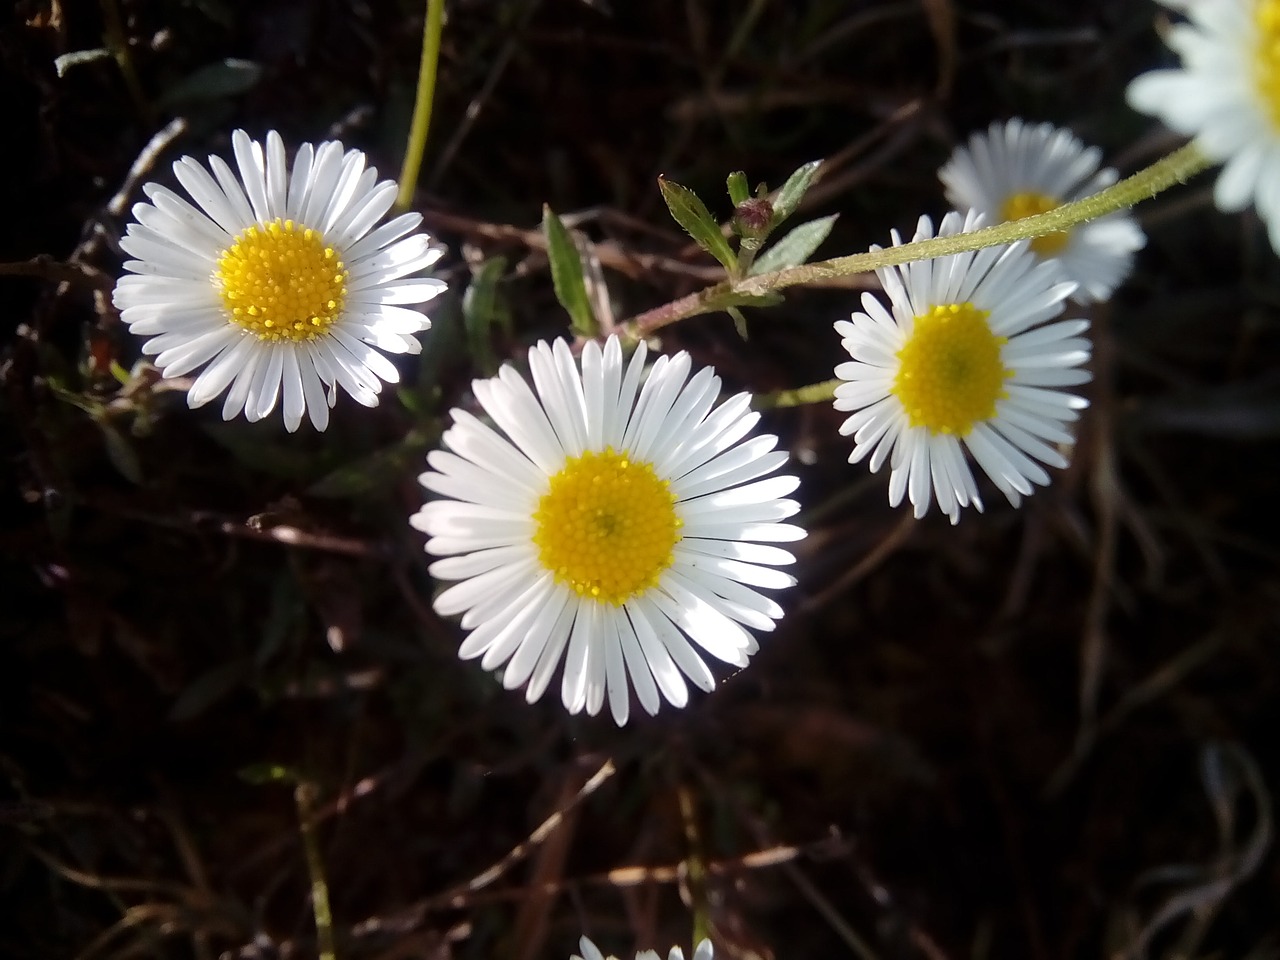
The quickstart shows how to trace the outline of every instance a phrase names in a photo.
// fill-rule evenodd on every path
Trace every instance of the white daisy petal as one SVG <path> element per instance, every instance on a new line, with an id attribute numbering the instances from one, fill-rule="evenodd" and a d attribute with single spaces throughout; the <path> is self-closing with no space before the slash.
<path id="1" fill-rule="evenodd" d="M 631 621 L 624 611 L 606 610 L 606 615 L 612 622 L 612 628 L 617 631 L 628 676 L 643 707 L 650 716 L 656 715 L 660 706 L 659 689 L 655 681 L 648 655 L 641 645 Z M 668 656 L 657 669 L 665 669 L 665 663 L 669 663 Z M 611 684 L 610 690 L 611 706 L 613 701 L 614 688 Z M 622 692 L 625 704 L 625 688 Z"/>
<path id="2" fill-rule="evenodd" d="M 1130 83 L 1126 96 L 1133 109 L 1156 117 L 1173 130 L 1193 138 L 1206 155 L 1224 164 L 1213 193 L 1218 209 L 1234 214 L 1252 203 L 1269 229 L 1274 248 L 1280 253 L 1280 205 L 1274 201 L 1280 176 L 1280 15 L 1276 0 L 1219 0 L 1191 4 L 1173 3 L 1165 2 L 1191 19 L 1168 30 L 1166 41 L 1182 61 L 1179 69 L 1161 69 L 1142 74 Z"/>
<path id="3" fill-rule="evenodd" d="M 573 626 L 581 611 L 581 606 L 568 591 L 563 591 L 568 597 L 568 601 L 544 639 L 544 644 L 529 679 L 525 694 L 526 702 L 532 703 L 540 699 L 548 687 L 560 663 L 572 632 Z"/>
<path id="4" fill-rule="evenodd" d="M 524 638 L 513 654 L 504 671 L 503 684 L 506 689 L 516 689 L 528 683 L 544 651 L 556 633 L 557 625 L 571 614 L 571 593 L 562 589 L 552 589 L 537 610 L 535 618 L 524 631 Z"/>
<path id="5" fill-rule="evenodd" d="M 526 699 L 538 700 L 560 668 L 560 699 L 570 713 L 598 714 L 606 705 L 618 726 L 630 721 L 632 690 L 647 714 L 688 702 L 687 680 L 709 692 L 716 679 L 694 646 L 740 668 L 759 647 L 751 630 L 770 631 L 784 611 L 758 590 L 786 589 L 795 578 L 774 568 L 794 562 L 793 554 L 773 545 L 802 539 L 804 530 L 781 522 L 800 508 L 786 497 L 800 482 L 792 476 L 772 476 L 787 460 L 772 437 L 749 436 L 757 419 L 745 394 L 716 407 L 720 381 L 710 369 L 694 372 L 687 353 L 658 358 L 644 379 L 642 348 L 624 368 L 621 343 L 614 336 L 603 346 L 585 344 L 579 367 L 563 342 L 538 344 L 528 352 L 534 390 L 508 365 L 495 377 L 474 383 L 473 392 L 498 429 L 459 409 L 420 481 L 438 497 L 415 512 L 410 524 L 426 533 L 433 577 L 456 582 L 435 597 L 437 613 L 461 616 L 461 655 L 493 668 L 505 662 L 504 686 L 527 686 Z"/>
<path id="6" fill-rule="evenodd" d="M 344 151 L 339 142 L 301 145 L 290 171 L 282 139 L 272 130 L 263 144 L 236 130 L 231 138 L 235 169 L 220 157 L 210 156 L 207 167 L 187 156 L 174 164 L 174 174 L 193 202 L 156 183 L 143 185 L 150 203 L 138 203 L 120 245 L 130 256 L 112 297 L 130 331 L 147 339 L 142 352 L 155 355 L 165 377 L 181 376 L 203 365 L 188 400 L 196 408 L 229 388 L 223 407 L 224 418 L 262 419 L 281 406 L 286 429 L 295 430 L 306 413 L 316 430 L 326 429 L 339 385 L 362 405 L 375 406 L 383 382 L 398 382 L 399 370 L 381 353 L 416 353 L 421 348 L 414 335 L 430 326 L 425 316 L 395 304 L 425 302 L 445 288 L 442 281 L 412 275 L 432 264 L 441 252 L 426 235 L 403 237 L 421 221 L 419 215 L 405 215 L 374 229 L 395 195 L 395 183 L 378 180 L 359 151 Z"/>
<path id="7" fill-rule="evenodd" d="M 850 413 L 839 431 L 854 438 L 851 462 L 866 460 L 872 473 L 889 464 L 888 500 L 893 507 L 909 500 L 916 517 L 923 517 L 933 502 L 954 524 L 967 505 L 982 510 L 982 500 L 965 456 L 965 450 L 1013 504 L 1050 479 L 1041 464 L 1064 468 L 1067 458 L 1054 444 L 1070 444 L 1068 425 L 1087 402 L 1058 388 L 1087 383 L 1090 348 L 1085 320 L 1050 321 L 1060 313 L 1073 285 L 1060 282 L 1054 269 L 1038 262 L 1025 244 L 995 249 L 995 256 L 940 257 L 929 270 L 891 267 L 877 271 L 891 302 L 889 311 L 864 297 L 864 311 L 834 325 L 853 361 L 837 365 L 836 409 Z M 1002 159 L 1018 171 L 1051 170 L 1070 161 L 1072 176 L 1091 165 L 1080 159 L 1069 135 L 1040 129 L 1037 134 L 1047 155 L 1024 153 Z M 996 124 L 990 136 L 970 141 L 972 170 L 961 164 L 952 169 L 950 179 L 967 182 L 996 162 L 993 141 L 1018 140 L 1026 135 L 1020 124 L 1012 128 Z M 977 227 L 980 217 L 949 214 L 938 229 L 939 237 Z M 734 580 L 766 586 L 761 574 L 737 570 Z M 743 555 L 732 560 L 757 566 L 772 561 Z M 917 230 L 917 239 L 934 236 L 927 221 Z M 892 367 L 885 369 L 886 344 L 892 344 Z M 706 536 L 698 527 L 688 527 L 686 536 Z"/>
<path id="8" fill-rule="evenodd" d="M 571 960 L 618 960 L 613 956 L 605 957 L 599 948 L 588 938 L 584 936 L 579 939 L 579 948 L 581 955 L 575 954 L 571 956 Z M 704 938 L 696 946 L 692 960 L 714 960 L 713 946 L 710 940 Z M 647 949 L 635 953 L 635 960 L 663 960 L 657 951 Z M 672 946 L 668 952 L 666 960 L 685 960 L 681 946 Z"/>

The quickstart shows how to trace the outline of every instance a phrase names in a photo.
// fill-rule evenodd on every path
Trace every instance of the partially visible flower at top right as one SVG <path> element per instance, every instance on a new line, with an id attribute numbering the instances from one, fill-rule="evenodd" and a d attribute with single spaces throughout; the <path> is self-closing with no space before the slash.
<path id="1" fill-rule="evenodd" d="M 1280 252 L 1280 0 L 1158 0 L 1189 19 L 1170 28 L 1166 41 L 1182 61 L 1180 69 L 1159 69 L 1141 75 L 1130 83 L 1126 99 L 1135 110 L 1160 118 L 1171 129 L 1191 137 L 1208 158 L 1224 165 L 1213 192 L 1217 208 L 1233 214 L 1253 204 L 1266 224 L 1273 248 Z"/>

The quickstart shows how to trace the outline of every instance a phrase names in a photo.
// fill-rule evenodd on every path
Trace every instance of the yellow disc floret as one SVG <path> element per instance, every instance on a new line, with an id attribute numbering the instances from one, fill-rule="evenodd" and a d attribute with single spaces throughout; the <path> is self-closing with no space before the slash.
<path id="1" fill-rule="evenodd" d="M 682 522 L 675 513 L 675 497 L 666 481 L 659 478 L 650 464 L 633 461 L 625 454 L 609 448 L 569 459 L 563 469 L 551 478 L 548 492 L 541 497 L 535 514 L 536 530 L 533 538 L 542 566 L 581 597 L 618 605 L 656 585 L 662 572 L 673 563 L 673 548 L 679 540 Z"/>
<path id="2" fill-rule="evenodd" d="M 1046 194 L 1031 192 L 1022 192 L 1010 195 L 1003 203 L 1000 213 L 1001 219 L 1005 221 L 1017 220 L 1054 210 L 1061 205 L 1061 201 Z M 1056 231 L 1031 239 L 1030 244 L 1033 251 L 1041 257 L 1052 257 L 1058 255 L 1065 247 L 1069 239 L 1069 231 Z"/>
<path id="3" fill-rule="evenodd" d="M 986 320 L 988 313 L 967 303 L 935 306 L 928 313 L 915 317 L 913 330 L 906 343 L 897 354 L 899 365 L 891 390 L 900 399 L 912 427 L 925 427 L 932 433 L 967 435 L 975 423 L 994 417 L 996 401 L 1006 395 L 1002 385 L 1008 374 L 1000 358 L 1000 346 L 1007 340 L 993 334 Z"/>
<path id="4" fill-rule="evenodd" d="M 1280 0 L 1258 0 L 1255 17 L 1259 33 L 1255 67 L 1259 92 L 1275 126 L 1280 129 Z"/>
<path id="5" fill-rule="evenodd" d="M 312 340 L 326 332 L 341 313 L 347 293 L 348 272 L 333 247 L 326 246 L 320 232 L 279 218 L 268 223 L 252 225 L 240 233 L 219 258 L 213 280 L 231 321 L 264 341 L 290 340 L 295 342 Z"/>

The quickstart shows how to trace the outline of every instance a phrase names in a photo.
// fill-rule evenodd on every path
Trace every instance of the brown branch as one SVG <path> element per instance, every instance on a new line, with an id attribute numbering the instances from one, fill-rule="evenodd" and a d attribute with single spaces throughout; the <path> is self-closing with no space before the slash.
<path id="1" fill-rule="evenodd" d="M 114 286 L 114 279 L 97 268 L 78 262 L 61 262 L 46 254 L 40 254 L 26 261 L 0 262 L 0 276 L 23 276 L 32 277 L 51 283 L 65 283 L 87 287 L 109 293 Z"/>

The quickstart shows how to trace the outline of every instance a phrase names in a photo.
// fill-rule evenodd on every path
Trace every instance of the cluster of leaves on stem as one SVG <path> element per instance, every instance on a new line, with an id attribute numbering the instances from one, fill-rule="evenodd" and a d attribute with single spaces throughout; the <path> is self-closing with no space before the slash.
<path id="1" fill-rule="evenodd" d="M 663 178 L 659 178 L 659 188 L 673 218 L 686 230 L 699 246 L 714 257 L 725 267 L 730 281 L 736 281 L 805 263 L 831 231 L 837 215 L 823 217 L 796 226 L 770 245 L 769 241 L 776 229 L 795 212 L 818 171 L 821 161 L 814 161 L 803 165 L 793 172 L 776 192 L 771 193 L 766 184 L 760 183 L 752 195 L 745 174 L 738 170 L 727 177 L 727 190 L 735 209 L 726 231 L 714 217 L 704 202 L 689 188 Z M 730 291 L 706 306 L 710 309 L 723 309 L 733 317 L 741 334 L 745 329 L 745 322 L 738 308 L 744 306 L 770 306 L 782 302 L 779 294 L 738 294 Z M 726 234 L 738 239 L 736 252 Z"/>
<path id="2" fill-rule="evenodd" d="M 727 225 L 721 225 L 692 189 L 660 177 L 659 188 L 671 214 L 699 246 L 723 265 L 732 283 L 805 263 L 828 236 L 838 215 L 825 216 L 796 226 L 770 244 L 776 230 L 795 212 L 818 171 L 821 161 L 807 162 L 791 174 L 780 188 L 772 192 L 762 182 L 752 194 L 744 172 L 733 172 L 727 179 L 728 194 L 735 210 Z M 556 297 L 569 315 L 572 332 L 581 337 L 596 337 L 600 330 L 587 291 L 581 254 L 564 222 L 548 207 L 544 207 L 543 229 Z M 745 337 L 745 320 L 738 308 L 745 306 L 771 306 L 782 302 L 781 294 L 767 293 L 738 294 L 730 290 L 718 296 L 700 312 L 726 311 L 733 317 L 740 333 Z"/>

